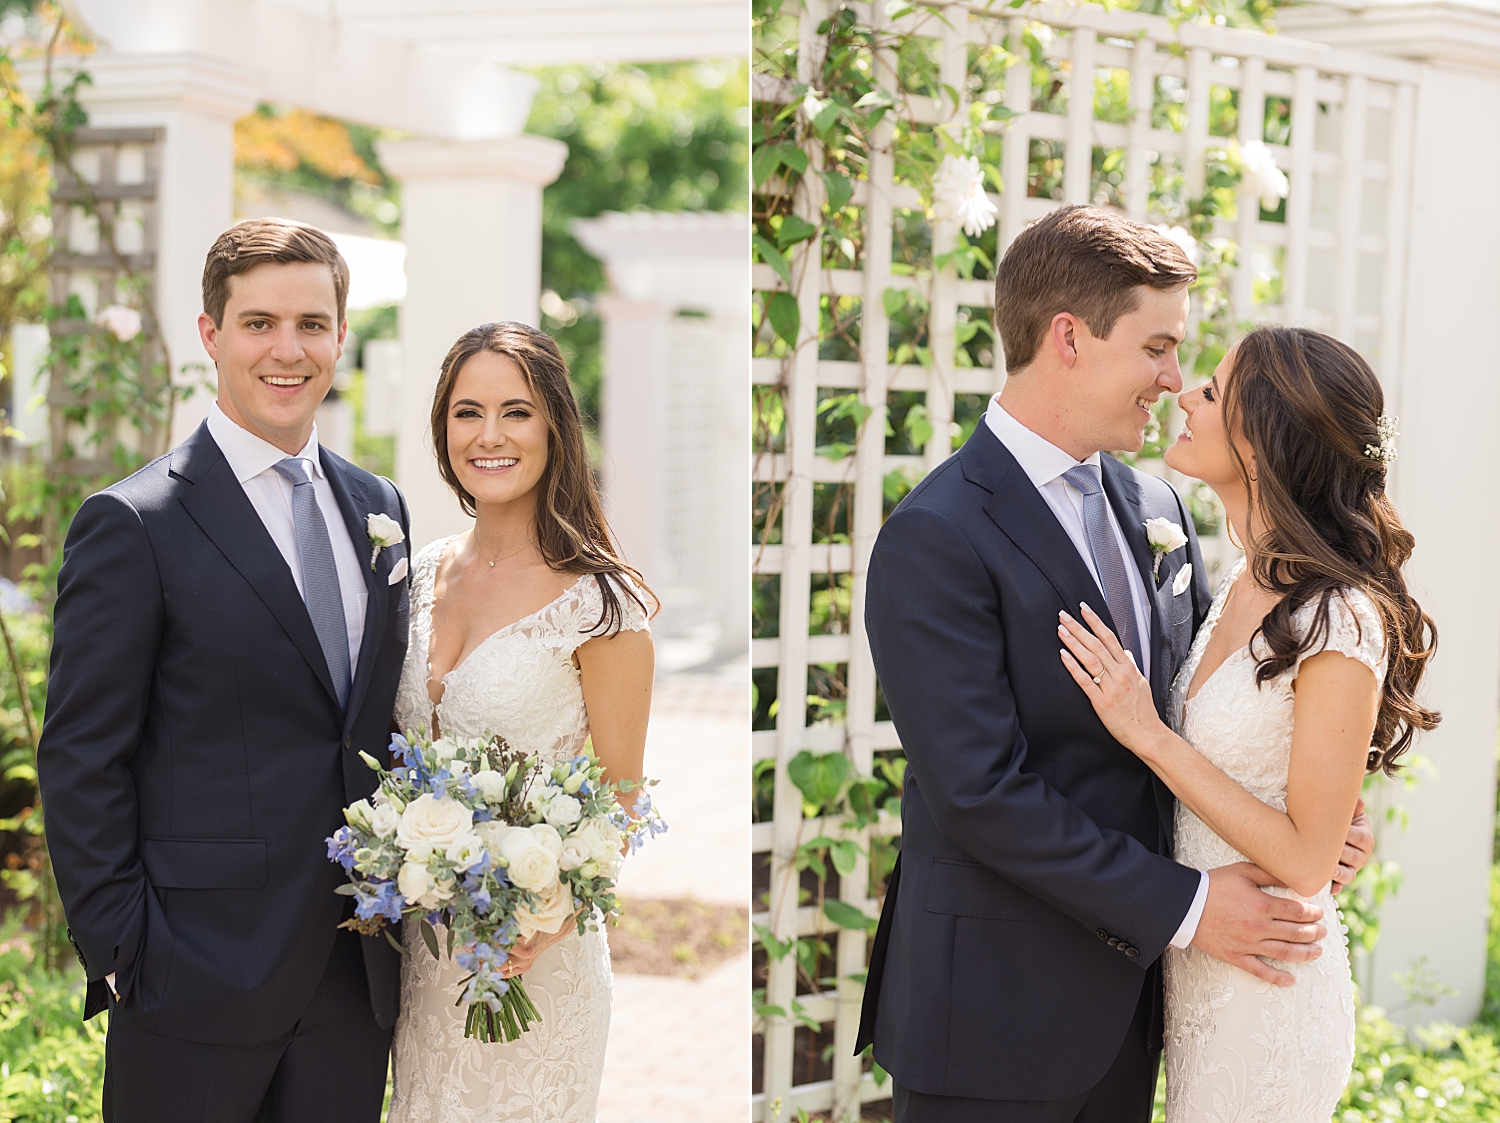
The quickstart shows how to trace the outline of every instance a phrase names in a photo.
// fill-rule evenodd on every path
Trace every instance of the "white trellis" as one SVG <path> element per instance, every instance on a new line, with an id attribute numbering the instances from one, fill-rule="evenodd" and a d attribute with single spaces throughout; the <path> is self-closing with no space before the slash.
<path id="1" fill-rule="evenodd" d="M 1003 133 L 998 250 L 1060 200 L 1027 195 L 1031 141 L 1063 144 L 1062 202 L 1091 202 L 1093 148 L 1124 150 L 1121 196 L 1127 214 L 1148 221 L 1151 166 L 1166 155 L 1178 161 L 1189 198 L 1203 193 L 1206 153 L 1229 139 L 1209 136 L 1212 86 L 1237 92 L 1239 143 L 1262 140 L 1267 98 L 1290 101 L 1290 144 L 1268 146 L 1290 182 L 1284 222 L 1262 221 L 1254 190 L 1241 188 L 1237 221 L 1217 223 L 1214 233 L 1244 248 L 1229 292 L 1234 320 L 1289 322 L 1330 332 L 1361 350 L 1391 388 L 1398 374 L 1417 65 L 1253 32 L 1194 25 L 1089 5 L 1044 5 L 996 11 L 961 3 L 922 8 L 883 24 L 884 3 L 855 3 L 860 22 L 896 34 L 930 36 L 940 48 L 942 85 L 958 92 L 961 102 L 903 94 L 902 116 L 932 126 L 963 118 L 970 98 L 997 99 L 1016 116 L 992 127 Z M 867 936 L 832 925 L 814 906 L 797 902 L 796 847 L 819 834 L 839 836 L 839 824 L 803 821 L 801 793 L 787 775 L 786 763 L 803 750 L 846 753 L 859 774 L 869 774 L 876 752 L 900 748 L 892 723 L 876 721 L 877 686 L 863 627 L 864 578 L 870 552 L 883 518 L 883 480 L 901 467 L 925 473 L 951 454 L 955 395 L 994 393 L 1005 379 L 1000 346 L 990 367 L 959 366 L 954 359 L 960 307 L 993 307 L 992 283 L 962 280 L 951 265 L 927 277 L 891 273 L 893 210 L 923 208 L 916 190 L 893 181 L 892 124 L 887 118 L 871 137 L 868 179 L 857 184 L 851 203 L 863 209 L 864 246 L 861 270 L 824 269 L 819 235 L 797 248 L 791 273 L 802 320 L 798 345 L 790 357 L 755 359 L 753 382 L 782 389 L 785 405 L 784 451 L 756 455 L 755 482 L 781 485 L 780 544 L 754 548 L 756 575 L 779 575 L 778 638 L 752 641 L 752 666 L 778 670 L 775 730 L 753 733 L 753 758 L 776 761 L 773 820 L 753 826 L 753 849 L 770 860 L 770 903 L 752 918 L 780 940 L 823 933 L 836 941 L 837 988 L 800 996 L 792 957 L 768 963 L 765 1003 L 817 1022 L 832 1045 L 831 1078 L 798 1084 L 793 1068 L 798 1029 L 792 1017 L 762 1018 L 761 1089 L 754 1099 L 754 1120 L 791 1119 L 799 1110 L 857 1119 L 861 1104 L 890 1096 L 851 1054 L 858 1023 Z M 1061 115 L 1033 109 L 1031 65 L 1012 65 L 1000 91 L 968 88 L 970 46 L 1006 45 L 1020 57 L 1026 29 L 1044 26 L 1045 55 L 1085 89 Z M 852 457 L 835 462 L 817 455 L 814 438 L 819 390 L 856 391 L 869 410 Z M 885 291 L 919 289 L 927 301 L 931 367 L 890 363 Z M 890 391 L 921 391 L 933 432 L 921 456 L 895 457 L 885 452 L 886 403 Z M 859 361 L 819 360 L 820 297 L 861 299 Z M 848 634 L 808 635 L 812 578 L 851 574 L 852 604 Z M 844 664 L 847 714 L 844 723 L 809 725 L 804 686 L 810 665 Z M 814 544 L 814 484 L 853 484 L 849 545 Z M 1129 123 L 1097 120 L 1093 81 L 1101 69 L 1129 73 Z M 800 18 L 799 81 L 810 82 L 832 0 L 806 0 Z M 1152 110 L 1164 78 L 1186 101 L 1182 131 L 1153 128 Z M 879 904 L 867 897 L 868 859 L 861 857 L 852 875 L 839 879 L 841 900 L 873 916 Z M 795 213 L 816 225 L 821 221 L 821 182 L 809 171 L 795 193 Z M 1256 265 L 1279 260 L 1279 302 L 1255 302 Z M 759 74 L 752 94 L 757 101 L 788 103 L 792 86 Z M 952 223 L 934 223 L 931 252 L 941 256 L 956 244 Z M 895 60 L 887 51 L 875 58 L 876 81 L 895 90 Z M 755 266 L 752 287 L 767 294 L 781 285 L 770 265 Z M 870 834 L 897 835 L 900 821 L 887 816 L 854 839 L 866 850 Z"/>

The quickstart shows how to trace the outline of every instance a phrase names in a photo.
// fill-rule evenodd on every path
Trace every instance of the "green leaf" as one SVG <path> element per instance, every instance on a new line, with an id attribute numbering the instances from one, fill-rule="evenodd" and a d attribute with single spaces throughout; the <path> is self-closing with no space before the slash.
<path id="1" fill-rule="evenodd" d="M 934 428 L 929 418 L 925 404 L 918 402 L 909 408 L 905 418 L 904 425 L 909 443 L 915 448 L 924 448 L 934 435 Z"/>
<path id="2" fill-rule="evenodd" d="M 841 791 L 850 771 L 850 762 L 840 751 L 817 755 L 805 750 L 796 755 L 787 765 L 788 776 L 799 789 L 808 803 L 821 806 L 833 800 Z"/>
<path id="3" fill-rule="evenodd" d="M 823 105 L 811 122 L 814 131 L 821 135 L 826 134 L 836 121 L 843 111 L 843 107 L 831 100 Z"/>
<path id="4" fill-rule="evenodd" d="M 788 290 L 791 288 L 789 266 L 784 255 L 763 236 L 758 232 L 753 234 L 753 244 L 760 258 L 772 267 Z"/>
<path id="5" fill-rule="evenodd" d="M 346 882 L 335 888 L 334 892 L 339 895 L 354 896 L 357 892 L 356 888 L 353 883 Z"/>
<path id="6" fill-rule="evenodd" d="M 755 186 L 760 187 L 773 175 L 782 162 L 782 148 L 778 145 L 764 145 L 756 149 L 752 159 L 752 179 Z"/>
<path id="7" fill-rule="evenodd" d="M 405 955 L 407 951 L 403 946 L 393 935 L 391 931 L 388 927 L 383 927 L 382 932 L 386 939 L 400 954 Z"/>
<path id="8" fill-rule="evenodd" d="M 456 930 L 450 926 L 447 930 L 446 948 L 448 959 L 452 959 Z"/>
<path id="9" fill-rule="evenodd" d="M 435 960 L 441 961 L 438 944 L 434 927 L 424 916 L 420 921 L 420 930 L 425 943 Z"/>
<path id="10" fill-rule="evenodd" d="M 872 931 L 878 924 L 877 920 L 868 916 L 855 907 L 837 899 L 829 899 L 824 901 L 824 912 L 828 919 L 840 927 L 851 930 L 862 931 Z"/>
<path id="11" fill-rule="evenodd" d="M 836 212 L 844 207 L 852 196 L 853 190 L 853 183 L 847 176 L 834 172 L 825 171 L 821 173 L 827 187 L 828 207 L 831 212 Z"/>
<path id="12" fill-rule="evenodd" d="M 830 857 L 835 868 L 843 878 L 853 874 L 859 853 L 859 847 L 851 840 L 842 840 L 834 843 L 830 848 Z"/>
<path id="13" fill-rule="evenodd" d="M 786 1012 L 782 1007 L 774 1005 L 762 1005 L 755 1008 L 754 1012 L 755 1016 L 764 1018 L 769 1017 L 786 1017 Z"/>
<path id="14" fill-rule="evenodd" d="M 780 291 L 772 294 L 766 304 L 766 315 L 775 333 L 792 349 L 796 346 L 800 325 L 800 309 L 796 300 L 789 292 Z"/>
<path id="15" fill-rule="evenodd" d="M 811 237 L 817 233 L 818 227 L 795 215 L 788 215 L 783 218 L 777 234 L 777 240 L 779 247 L 783 250 Z"/>
<path id="16" fill-rule="evenodd" d="M 784 958 L 792 951 L 795 942 L 794 938 L 783 941 L 776 938 L 768 927 L 761 925 L 756 925 L 753 929 L 758 940 L 770 959 L 778 961 Z"/>
<path id="17" fill-rule="evenodd" d="M 888 287 L 884 291 L 882 295 L 882 302 L 888 317 L 893 317 L 905 307 L 907 302 L 906 290 Z"/>
<path id="18" fill-rule="evenodd" d="M 806 172 L 809 163 L 807 153 L 793 143 L 784 143 L 778 146 L 780 162 L 790 169 L 800 175 Z"/>

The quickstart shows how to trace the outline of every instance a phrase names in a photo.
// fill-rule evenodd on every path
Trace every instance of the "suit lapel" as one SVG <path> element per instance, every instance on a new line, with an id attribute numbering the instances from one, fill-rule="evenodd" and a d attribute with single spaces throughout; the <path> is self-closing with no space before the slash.
<path id="1" fill-rule="evenodd" d="M 367 587 L 365 618 L 358 658 L 345 714 L 346 731 L 357 715 L 368 687 L 375 660 L 375 651 L 384 632 L 389 598 L 384 585 L 391 563 L 388 550 L 382 550 L 373 569 L 366 561 L 368 541 L 366 519 L 369 514 L 382 511 L 382 504 L 372 499 L 361 481 L 346 472 L 343 461 L 320 447 L 321 462 L 337 501 L 356 554 L 361 558 L 361 571 Z"/>
<path id="2" fill-rule="evenodd" d="M 1151 683 L 1158 710 L 1163 712 L 1170 683 L 1168 646 L 1158 595 L 1159 591 L 1153 572 L 1154 556 L 1145 534 L 1144 524 L 1148 516 L 1143 511 L 1140 485 L 1133 477 L 1130 469 L 1110 456 L 1104 454 L 1101 458 L 1103 486 L 1131 551 L 1132 557 L 1142 580 L 1151 614 Z"/>
<path id="3" fill-rule="evenodd" d="M 1171 659 L 1159 599 L 1159 591 L 1152 572 L 1154 557 L 1145 533 L 1146 516 L 1142 506 L 1141 488 L 1130 469 L 1110 456 L 1104 454 L 1101 458 L 1103 485 L 1141 576 L 1151 609 L 1151 686 L 1159 715 L 1165 720 L 1171 681 Z M 1153 772 L 1151 776 L 1154 795 L 1165 838 L 1170 839 L 1175 817 L 1175 797 L 1165 783 Z"/>
<path id="4" fill-rule="evenodd" d="M 204 424 L 172 453 L 172 472 L 195 485 L 179 499 L 186 511 L 246 581 L 277 620 L 337 706 L 337 697 L 321 646 L 289 567 Z"/>
<path id="5" fill-rule="evenodd" d="M 1107 602 L 1073 542 L 1024 470 L 986 424 L 980 424 L 959 454 L 966 478 L 992 493 L 983 509 L 1000 530 L 1032 561 L 1057 591 L 1068 611 L 1075 614 L 1080 603 L 1086 601 L 1111 628 L 1115 627 Z"/>

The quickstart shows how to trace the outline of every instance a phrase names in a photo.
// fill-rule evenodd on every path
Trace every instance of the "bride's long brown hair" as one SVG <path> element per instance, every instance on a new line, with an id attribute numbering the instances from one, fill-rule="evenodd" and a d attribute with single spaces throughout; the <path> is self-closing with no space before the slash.
<path id="1" fill-rule="evenodd" d="M 1259 586 L 1281 596 L 1255 633 L 1269 653 L 1258 660 L 1257 681 L 1262 684 L 1294 666 L 1298 657 L 1321 646 L 1328 634 L 1330 601 L 1344 588 L 1360 589 L 1374 601 L 1385 629 L 1387 666 L 1367 769 L 1394 775 L 1417 730 L 1434 729 L 1441 715 L 1417 701 L 1417 688 L 1437 642 L 1435 624 L 1408 591 L 1402 570 L 1415 544 L 1386 493 L 1387 462 L 1370 454 L 1383 443 L 1378 424 L 1384 412 L 1383 390 L 1373 371 L 1353 349 L 1327 335 L 1307 329 L 1269 326 L 1253 330 L 1236 344 L 1222 407 L 1232 458 L 1249 493 L 1253 477 L 1237 446 L 1241 440 L 1253 452 L 1258 502 L 1251 514 L 1254 548 L 1252 576 Z M 1311 602 L 1317 604 L 1312 627 L 1304 633 L 1293 625 L 1293 614 Z"/>
<path id="2" fill-rule="evenodd" d="M 504 356 L 514 362 L 536 396 L 549 430 L 547 463 L 537 487 L 535 536 L 542 558 L 556 572 L 595 576 L 603 602 L 603 613 L 591 631 L 612 634 L 621 627 L 623 616 L 620 594 L 628 597 L 650 616 L 659 605 L 640 573 L 623 561 L 605 517 L 587 455 L 582 423 L 565 361 L 551 336 L 519 322 L 496 322 L 471 329 L 456 341 L 443 361 L 434 393 L 431 415 L 431 433 L 440 474 L 457 496 L 466 515 L 476 515 L 475 498 L 464 489 L 451 463 L 447 435 L 448 408 L 458 374 L 466 362 L 481 350 Z"/>

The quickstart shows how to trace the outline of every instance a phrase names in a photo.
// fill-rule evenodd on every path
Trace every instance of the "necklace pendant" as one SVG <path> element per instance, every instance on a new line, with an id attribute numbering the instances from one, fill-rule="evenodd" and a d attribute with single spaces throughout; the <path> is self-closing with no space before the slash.
<path id="1" fill-rule="evenodd" d="M 490 568 L 493 568 L 495 566 L 495 562 L 493 560 L 488 563 Z"/>

